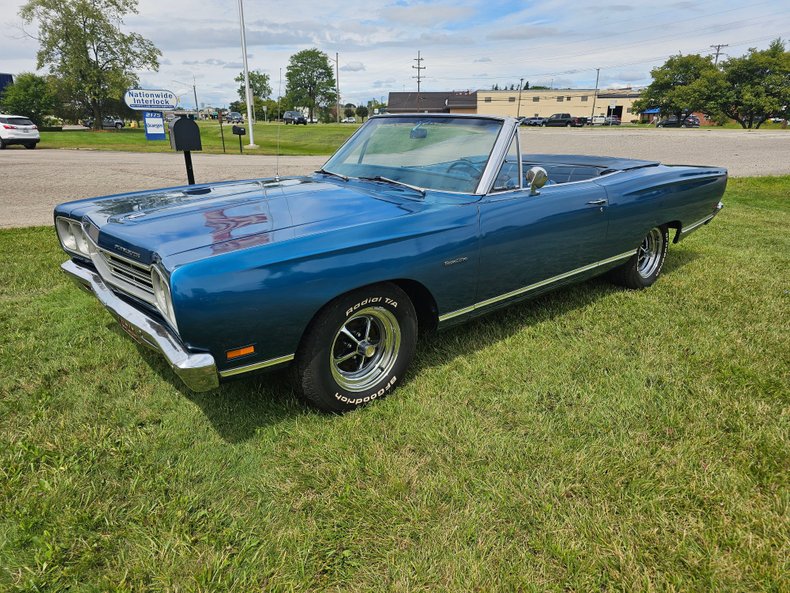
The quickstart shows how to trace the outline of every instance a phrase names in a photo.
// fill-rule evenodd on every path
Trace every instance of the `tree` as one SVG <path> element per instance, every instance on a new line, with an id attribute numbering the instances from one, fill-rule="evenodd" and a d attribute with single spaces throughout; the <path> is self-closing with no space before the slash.
<path id="1" fill-rule="evenodd" d="M 135 33 L 123 33 L 120 28 L 124 15 L 137 13 L 137 0 L 29 0 L 22 7 L 19 14 L 26 23 L 37 22 L 40 47 L 37 56 L 37 68 L 48 66 L 50 72 L 61 79 L 63 91 L 93 114 L 95 128 L 100 129 L 103 117 L 110 102 L 123 96 L 125 90 L 136 85 L 138 80 L 134 70 L 158 70 L 161 53 L 150 41 Z"/>
<path id="2" fill-rule="evenodd" d="M 355 109 L 349 107 L 344 109 L 344 116 L 347 118 L 353 117 L 355 113 Z"/>
<path id="3" fill-rule="evenodd" d="M 272 92 L 269 75 L 258 70 L 249 71 L 249 76 L 250 90 L 253 96 L 261 99 L 265 99 L 269 98 Z M 244 82 L 244 74 L 242 71 L 233 81 L 240 83 L 238 90 L 239 97 L 242 102 L 246 102 L 246 88 Z"/>
<path id="4" fill-rule="evenodd" d="M 641 98 L 634 102 L 633 108 L 637 113 L 650 108 L 658 107 L 663 115 L 675 115 L 679 121 L 689 114 L 697 111 L 713 115 L 717 110 L 717 94 L 721 92 L 723 80 L 720 72 L 713 63 L 711 57 L 703 57 L 697 54 L 671 56 L 663 65 L 651 71 L 652 81 L 643 94 Z"/>
<path id="5" fill-rule="evenodd" d="M 55 92 L 48 80 L 44 77 L 31 73 L 22 73 L 16 77 L 14 83 L 6 88 L 1 98 L 0 104 L 2 111 L 12 114 L 25 116 L 38 126 L 42 126 L 44 116 L 52 115 L 55 104 Z"/>
<path id="6" fill-rule="evenodd" d="M 367 107 L 362 105 L 361 105 L 357 107 L 355 112 L 357 116 L 359 116 L 362 120 L 363 121 L 369 115 L 369 111 Z"/>
<path id="7" fill-rule="evenodd" d="M 312 121 L 314 110 L 318 107 L 324 107 L 336 101 L 335 86 L 335 80 L 326 54 L 317 49 L 307 49 L 292 55 L 287 66 L 286 77 L 287 81 L 286 94 L 292 104 L 309 108 L 309 117 Z"/>
<path id="8" fill-rule="evenodd" d="M 767 50 L 759 51 L 751 47 L 747 54 L 741 57 L 728 59 L 721 65 L 726 87 L 719 102 L 720 109 L 724 114 L 740 123 L 743 128 L 760 127 L 765 120 L 772 116 L 780 116 L 787 117 L 790 106 L 790 55 L 781 39 L 775 39 Z"/>

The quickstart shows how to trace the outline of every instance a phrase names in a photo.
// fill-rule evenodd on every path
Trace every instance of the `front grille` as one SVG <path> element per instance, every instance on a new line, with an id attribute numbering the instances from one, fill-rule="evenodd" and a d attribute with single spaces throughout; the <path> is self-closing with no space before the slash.
<path id="1" fill-rule="evenodd" d="M 139 264 L 135 264 L 119 257 L 107 251 L 101 250 L 100 254 L 114 280 L 121 283 L 121 287 L 125 284 L 130 285 L 148 294 L 153 302 L 154 293 L 150 267 Z"/>

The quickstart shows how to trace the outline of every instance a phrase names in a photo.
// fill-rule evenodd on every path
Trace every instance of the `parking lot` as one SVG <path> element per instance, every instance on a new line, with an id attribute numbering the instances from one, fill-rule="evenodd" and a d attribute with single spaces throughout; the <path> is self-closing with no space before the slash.
<path id="1" fill-rule="evenodd" d="M 3 176 L 0 186 L 0 228 L 52 224 L 52 207 L 63 201 L 122 192 L 185 184 L 184 160 L 181 154 L 110 152 L 78 150 L 29 150 L 10 148 L 0 153 Z M 669 164 L 688 164 L 725 166 L 733 177 L 790 174 L 790 131 L 751 131 L 708 129 L 583 129 L 521 128 L 522 150 L 528 153 L 590 154 L 656 160 Z M 193 155 L 196 182 L 264 177 L 272 177 L 278 169 L 281 176 L 306 174 L 320 167 L 327 160 L 327 156 L 289 157 L 198 154 Z"/>

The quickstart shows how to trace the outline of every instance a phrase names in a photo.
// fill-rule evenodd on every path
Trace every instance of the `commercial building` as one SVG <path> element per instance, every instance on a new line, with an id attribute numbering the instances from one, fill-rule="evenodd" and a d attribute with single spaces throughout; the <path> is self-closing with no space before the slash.
<path id="1" fill-rule="evenodd" d="M 448 92 L 394 92 L 389 93 L 387 113 L 411 113 L 416 112 L 439 113 L 477 113 L 478 106 L 477 91 L 452 91 Z"/>
<path id="2" fill-rule="evenodd" d="M 626 122 L 639 119 L 639 114 L 633 111 L 633 104 L 640 96 L 640 92 L 634 88 L 611 90 L 579 89 L 536 89 L 496 91 L 477 91 L 478 102 L 477 113 L 483 114 L 518 117 L 548 117 L 555 113 L 568 113 L 577 117 L 590 117 L 596 115 L 614 115 Z"/>
<path id="3" fill-rule="evenodd" d="M 613 90 L 577 89 L 559 89 L 491 90 L 439 92 L 427 92 L 418 94 L 413 92 L 397 92 L 389 94 L 388 113 L 422 112 L 437 113 L 473 113 L 491 115 L 519 117 L 548 117 L 555 113 L 569 113 L 573 116 L 588 117 L 595 115 L 615 115 L 625 122 L 639 120 L 639 114 L 633 111 L 633 102 L 640 97 L 640 90 L 628 88 Z"/>

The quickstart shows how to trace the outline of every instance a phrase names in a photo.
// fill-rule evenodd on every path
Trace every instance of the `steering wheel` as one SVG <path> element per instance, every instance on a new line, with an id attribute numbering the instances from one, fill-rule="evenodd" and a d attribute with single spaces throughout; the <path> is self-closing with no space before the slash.
<path id="1" fill-rule="evenodd" d="M 482 169 L 477 166 L 469 159 L 465 157 L 462 158 L 452 163 L 447 169 L 447 173 L 450 173 L 457 169 L 461 172 L 466 174 L 470 178 L 479 177 L 482 173 Z"/>

